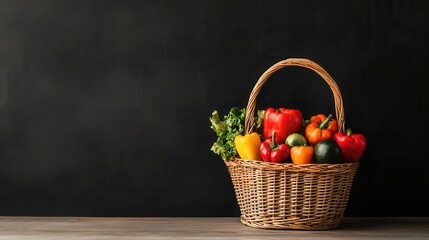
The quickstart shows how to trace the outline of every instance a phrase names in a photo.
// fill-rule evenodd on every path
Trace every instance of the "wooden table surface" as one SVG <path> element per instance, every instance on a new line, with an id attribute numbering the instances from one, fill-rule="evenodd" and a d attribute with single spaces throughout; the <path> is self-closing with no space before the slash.
<path id="1" fill-rule="evenodd" d="M 0 217 L 0 239 L 14 240 L 39 239 L 92 239 L 151 239 L 155 240 L 164 239 L 209 239 L 262 239 L 266 240 L 279 239 L 410 239 L 414 240 L 421 239 L 429 239 L 429 217 L 411 218 L 344 218 L 339 228 L 334 230 L 321 231 L 278 230 L 256 229 L 243 225 L 237 217 L 191 218 L 116 218 L 112 217 L 106 218 L 78 217 Z"/>

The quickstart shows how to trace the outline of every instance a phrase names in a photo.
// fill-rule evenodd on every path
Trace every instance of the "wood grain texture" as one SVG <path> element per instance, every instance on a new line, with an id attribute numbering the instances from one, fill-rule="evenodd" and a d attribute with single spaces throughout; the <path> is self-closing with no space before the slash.
<path id="1" fill-rule="evenodd" d="M 267 240 L 284 239 L 414 239 L 429 239 L 429 217 L 413 218 L 345 218 L 339 228 L 335 230 L 325 231 L 274 230 L 253 228 L 243 225 L 238 218 L 225 218 L 221 217 L 215 218 L 100 218 L 78 217 L 0 217 L 0 239 L 12 240 L 17 239 L 134 239 L 148 239 L 152 240 L 165 239 L 243 239 L 263 239 Z"/>

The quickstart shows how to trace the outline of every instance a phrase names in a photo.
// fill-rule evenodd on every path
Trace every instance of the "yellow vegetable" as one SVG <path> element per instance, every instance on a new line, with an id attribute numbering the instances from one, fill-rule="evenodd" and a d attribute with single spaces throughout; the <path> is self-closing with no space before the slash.
<path id="1" fill-rule="evenodd" d="M 260 154 L 260 150 L 261 140 L 259 134 L 255 132 L 248 134 L 244 136 L 240 134 L 235 137 L 234 142 L 237 151 L 241 159 L 256 160 L 262 160 L 262 158 Z"/>

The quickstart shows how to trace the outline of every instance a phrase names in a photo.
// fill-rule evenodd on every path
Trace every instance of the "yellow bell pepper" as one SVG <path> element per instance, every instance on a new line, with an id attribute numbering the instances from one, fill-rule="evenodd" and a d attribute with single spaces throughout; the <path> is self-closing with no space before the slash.
<path id="1" fill-rule="evenodd" d="M 240 134 L 235 137 L 234 142 L 237 151 L 241 159 L 256 160 L 262 160 L 261 153 L 260 155 L 260 150 L 261 140 L 259 134 L 255 132 L 248 134 L 244 136 Z"/>

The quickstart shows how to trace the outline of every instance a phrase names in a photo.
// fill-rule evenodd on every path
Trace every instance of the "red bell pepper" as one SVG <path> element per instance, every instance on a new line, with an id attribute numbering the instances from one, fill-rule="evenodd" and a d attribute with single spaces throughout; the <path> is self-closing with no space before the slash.
<path id="1" fill-rule="evenodd" d="M 266 109 L 264 114 L 263 131 L 263 135 L 264 139 L 270 139 L 275 131 L 276 135 L 275 141 L 278 143 L 284 143 L 289 134 L 299 132 L 302 125 L 302 121 L 303 119 L 301 111 L 293 109 L 280 108 L 276 109 L 271 107 Z"/>
<path id="2" fill-rule="evenodd" d="M 277 144 L 275 139 L 276 133 L 277 132 L 274 132 L 271 138 L 265 140 L 260 146 L 260 152 L 262 159 L 266 162 L 271 162 L 280 163 L 284 162 L 289 158 L 290 152 L 290 147 L 286 144 Z"/>
<path id="3" fill-rule="evenodd" d="M 347 129 L 346 133 L 340 132 L 335 133 L 333 138 L 335 142 L 339 145 L 342 151 L 341 161 L 344 162 L 358 162 L 360 159 L 366 147 L 366 139 L 364 135 L 360 134 L 353 134 L 351 129 Z"/>

